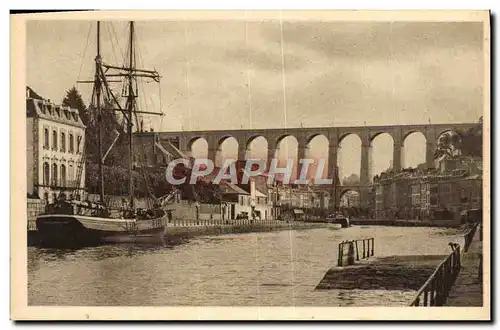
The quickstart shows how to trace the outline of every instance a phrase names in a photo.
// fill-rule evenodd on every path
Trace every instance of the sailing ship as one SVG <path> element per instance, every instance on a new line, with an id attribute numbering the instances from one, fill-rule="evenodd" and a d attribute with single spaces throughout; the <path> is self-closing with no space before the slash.
<path id="1" fill-rule="evenodd" d="M 40 244 L 46 246 L 86 246 L 107 243 L 138 242 L 164 242 L 165 228 L 168 216 L 165 207 L 171 194 L 155 201 L 152 207 L 144 209 L 134 207 L 132 148 L 133 123 L 135 118 L 135 127 L 139 126 L 137 114 L 147 114 L 162 115 L 162 114 L 137 110 L 137 77 L 149 79 L 159 82 L 160 76 L 156 70 L 137 69 L 135 65 L 134 32 L 134 22 L 129 22 L 129 32 L 128 65 L 119 66 L 106 64 L 101 57 L 100 22 L 97 22 L 97 54 L 95 58 L 95 66 L 94 81 L 85 81 L 93 84 L 93 90 L 91 107 L 96 113 L 99 138 L 98 146 L 99 152 L 98 156 L 99 174 L 98 184 L 99 188 L 99 202 L 82 201 L 74 199 L 60 199 L 48 205 L 45 212 L 37 217 L 36 222 Z M 104 186 L 104 160 L 116 141 L 112 143 L 107 152 L 103 154 L 103 133 L 102 112 L 111 110 L 121 113 L 127 126 L 129 156 L 128 164 L 129 184 L 128 189 L 129 199 L 120 210 L 112 210 L 105 201 Z M 110 81 L 107 77 L 121 77 L 125 83 L 125 93 L 121 95 L 127 99 L 123 108 L 110 87 Z"/>

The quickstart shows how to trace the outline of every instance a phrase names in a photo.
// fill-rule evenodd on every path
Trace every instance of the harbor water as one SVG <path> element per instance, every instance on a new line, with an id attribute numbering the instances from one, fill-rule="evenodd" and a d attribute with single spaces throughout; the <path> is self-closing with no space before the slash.
<path id="1" fill-rule="evenodd" d="M 70 306 L 311 306 L 408 306 L 416 291 L 361 290 L 313 290 L 328 269 L 336 265 L 338 242 L 345 240 L 375 237 L 375 256 L 406 255 L 444 255 L 450 253 L 449 242 L 463 243 L 463 238 L 457 230 L 441 228 L 417 227 L 357 226 L 338 230 L 323 229 L 293 230 L 200 237 L 172 246 L 109 245 L 75 250 L 57 250 L 28 247 L 28 304 L 32 306 L 45 305 Z"/>

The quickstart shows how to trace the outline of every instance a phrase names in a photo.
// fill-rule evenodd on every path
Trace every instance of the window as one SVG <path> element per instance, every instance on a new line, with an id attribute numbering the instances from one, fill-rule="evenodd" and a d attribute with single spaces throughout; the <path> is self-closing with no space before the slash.
<path id="1" fill-rule="evenodd" d="M 77 136 L 77 140 L 76 153 L 80 153 L 80 151 L 81 147 L 80 149 L 81 144 L 82 136 L 78 135 L 80 136 Z"/>
<path id="2" fill-rule="evenodd" d="M 50 171 L 49 165 L 46 161 L 43 165 L 43 185 L 47 186 L 49 185 L 49 181 Z"/>
<path id="3" fill-rule="evenodd" d="M 69 152 L 72 153 L 74 152 L 74 138 L 72 133 L 70 133 L 69 138 Z"/>
<path id="4" fill-rule="evenodd" d="M 60 185 L 64 187 L 65 185 L 66 187 L 66 167 L 63 163 L 61 166 L 61 176 Z"/>
<path id="5" fill-rule="evenodd" d="M 45 128 L 44 131 L 44 149 L 49 149 L 49 132 L 48 128 Z"/>
<path id="6" fill-rule="evenodd" d="M 57 166 L 58 165 L 54 164 L 52 166 L 52 184 L 53 186 L 57 186 Z"/>
<path id="7" fill-rule="evenodd" d="M 61 152 L 65 152 L 66 150 L 66 145 L 65 134 L 63 131 L 61 134 Z"/>
<path id="8" fill-rule="evenodd" d="M 53 150 L 57 150 L 57 131 L 55 130 L 53 130 L 52 137 L 53 144 L 52 148 Z"/>

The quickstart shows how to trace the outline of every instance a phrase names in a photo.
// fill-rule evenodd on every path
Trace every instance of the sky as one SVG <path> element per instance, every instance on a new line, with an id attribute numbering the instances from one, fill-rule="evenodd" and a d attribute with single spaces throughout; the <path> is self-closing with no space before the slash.
<path id="1" fill-rule="evenodd" d="M 136 21 L 136 38 L 139 49 L 138 64 L 147 69 L 155 68 L 162 77 L 161 84 L 143 83 L 139 106 L 149 111 L 163 111 L 166 115 L 161 120 L 145 118 L 145 122 L 156 130 L 185 130 L 375 125 L 474 122 L 481 116 L 483 107 L 483 37 L 482 24 L 473 22 L 355 22 L 340 21 L 221 20 L 215 21 Z M 27 26 L 27 84 L 39 94 L 56 102 L 61 102 L 67 89 L 75 85 L 78 79 L 91 79 L 94 67 L 96 23 L 88 21 L 30 21 Z M 102 22 L 102 51 L 105 62 L 122 64 L 127 38 L 126 22 Z M 342 177 L 355 173 L 359 175 L 360 143 L 356 136 L 348 136 L 341 145 L 339 164 Z M 376 174 L 390 166 L 392 158 L 392 139 L 382 135 L 374 141 L 372 151 L 372 175 Z M 404 152 L 406 166 L 415 166 L 425 160 L 425 139 L 416 133 L 407 139 Z M 312 158 L 326 157 L 327 142 L 319 137 L 311 142 L 309 153 Z M 287 137 L 280 151 L 282 158 L 296 153 L 296 140 Z M 253 155 L 262 156 L 266 154 L 266 143 L 264 139 L 251 145 Z M 77 84 L 87 104 L 90 98 L 89 85 Z M 228 141 L 224 148 L 225 157 L 235 152 L 236 142 Z M 203 150 L 204 140 L 194 145 L 195 155 Z"/>

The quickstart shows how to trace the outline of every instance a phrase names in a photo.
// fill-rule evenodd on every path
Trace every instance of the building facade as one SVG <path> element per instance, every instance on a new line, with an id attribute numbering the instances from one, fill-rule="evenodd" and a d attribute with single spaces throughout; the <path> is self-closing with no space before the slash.
<path id="1" fill-rule="evenodd" d="M 43 199 L 49 203 L 60 197 L 73 198 L 82 198 L 84 193 L 85 175 L 85 165 L 82 161 L 84 152 L 85 134 L 85 127 L 79 115 L 78 110 L 55 104 L 40 97 L 28 87 L 26 100 L 27 130 L 27 189 L 28 197 Z"/>
<path id="2" fill-rule="evenodd" d="M 443 164 L 435 171 L 420 172 L 413 169 L 409 170 L 403 170 L 390 176 L 385 176 L 375 182 L 375 214 L 376 218 L 398 219 L 443 220 L 457 220 L 462 210 L 478 208 L 482 208 L 482 159 L 454 159 L 448 164 Z"/>

